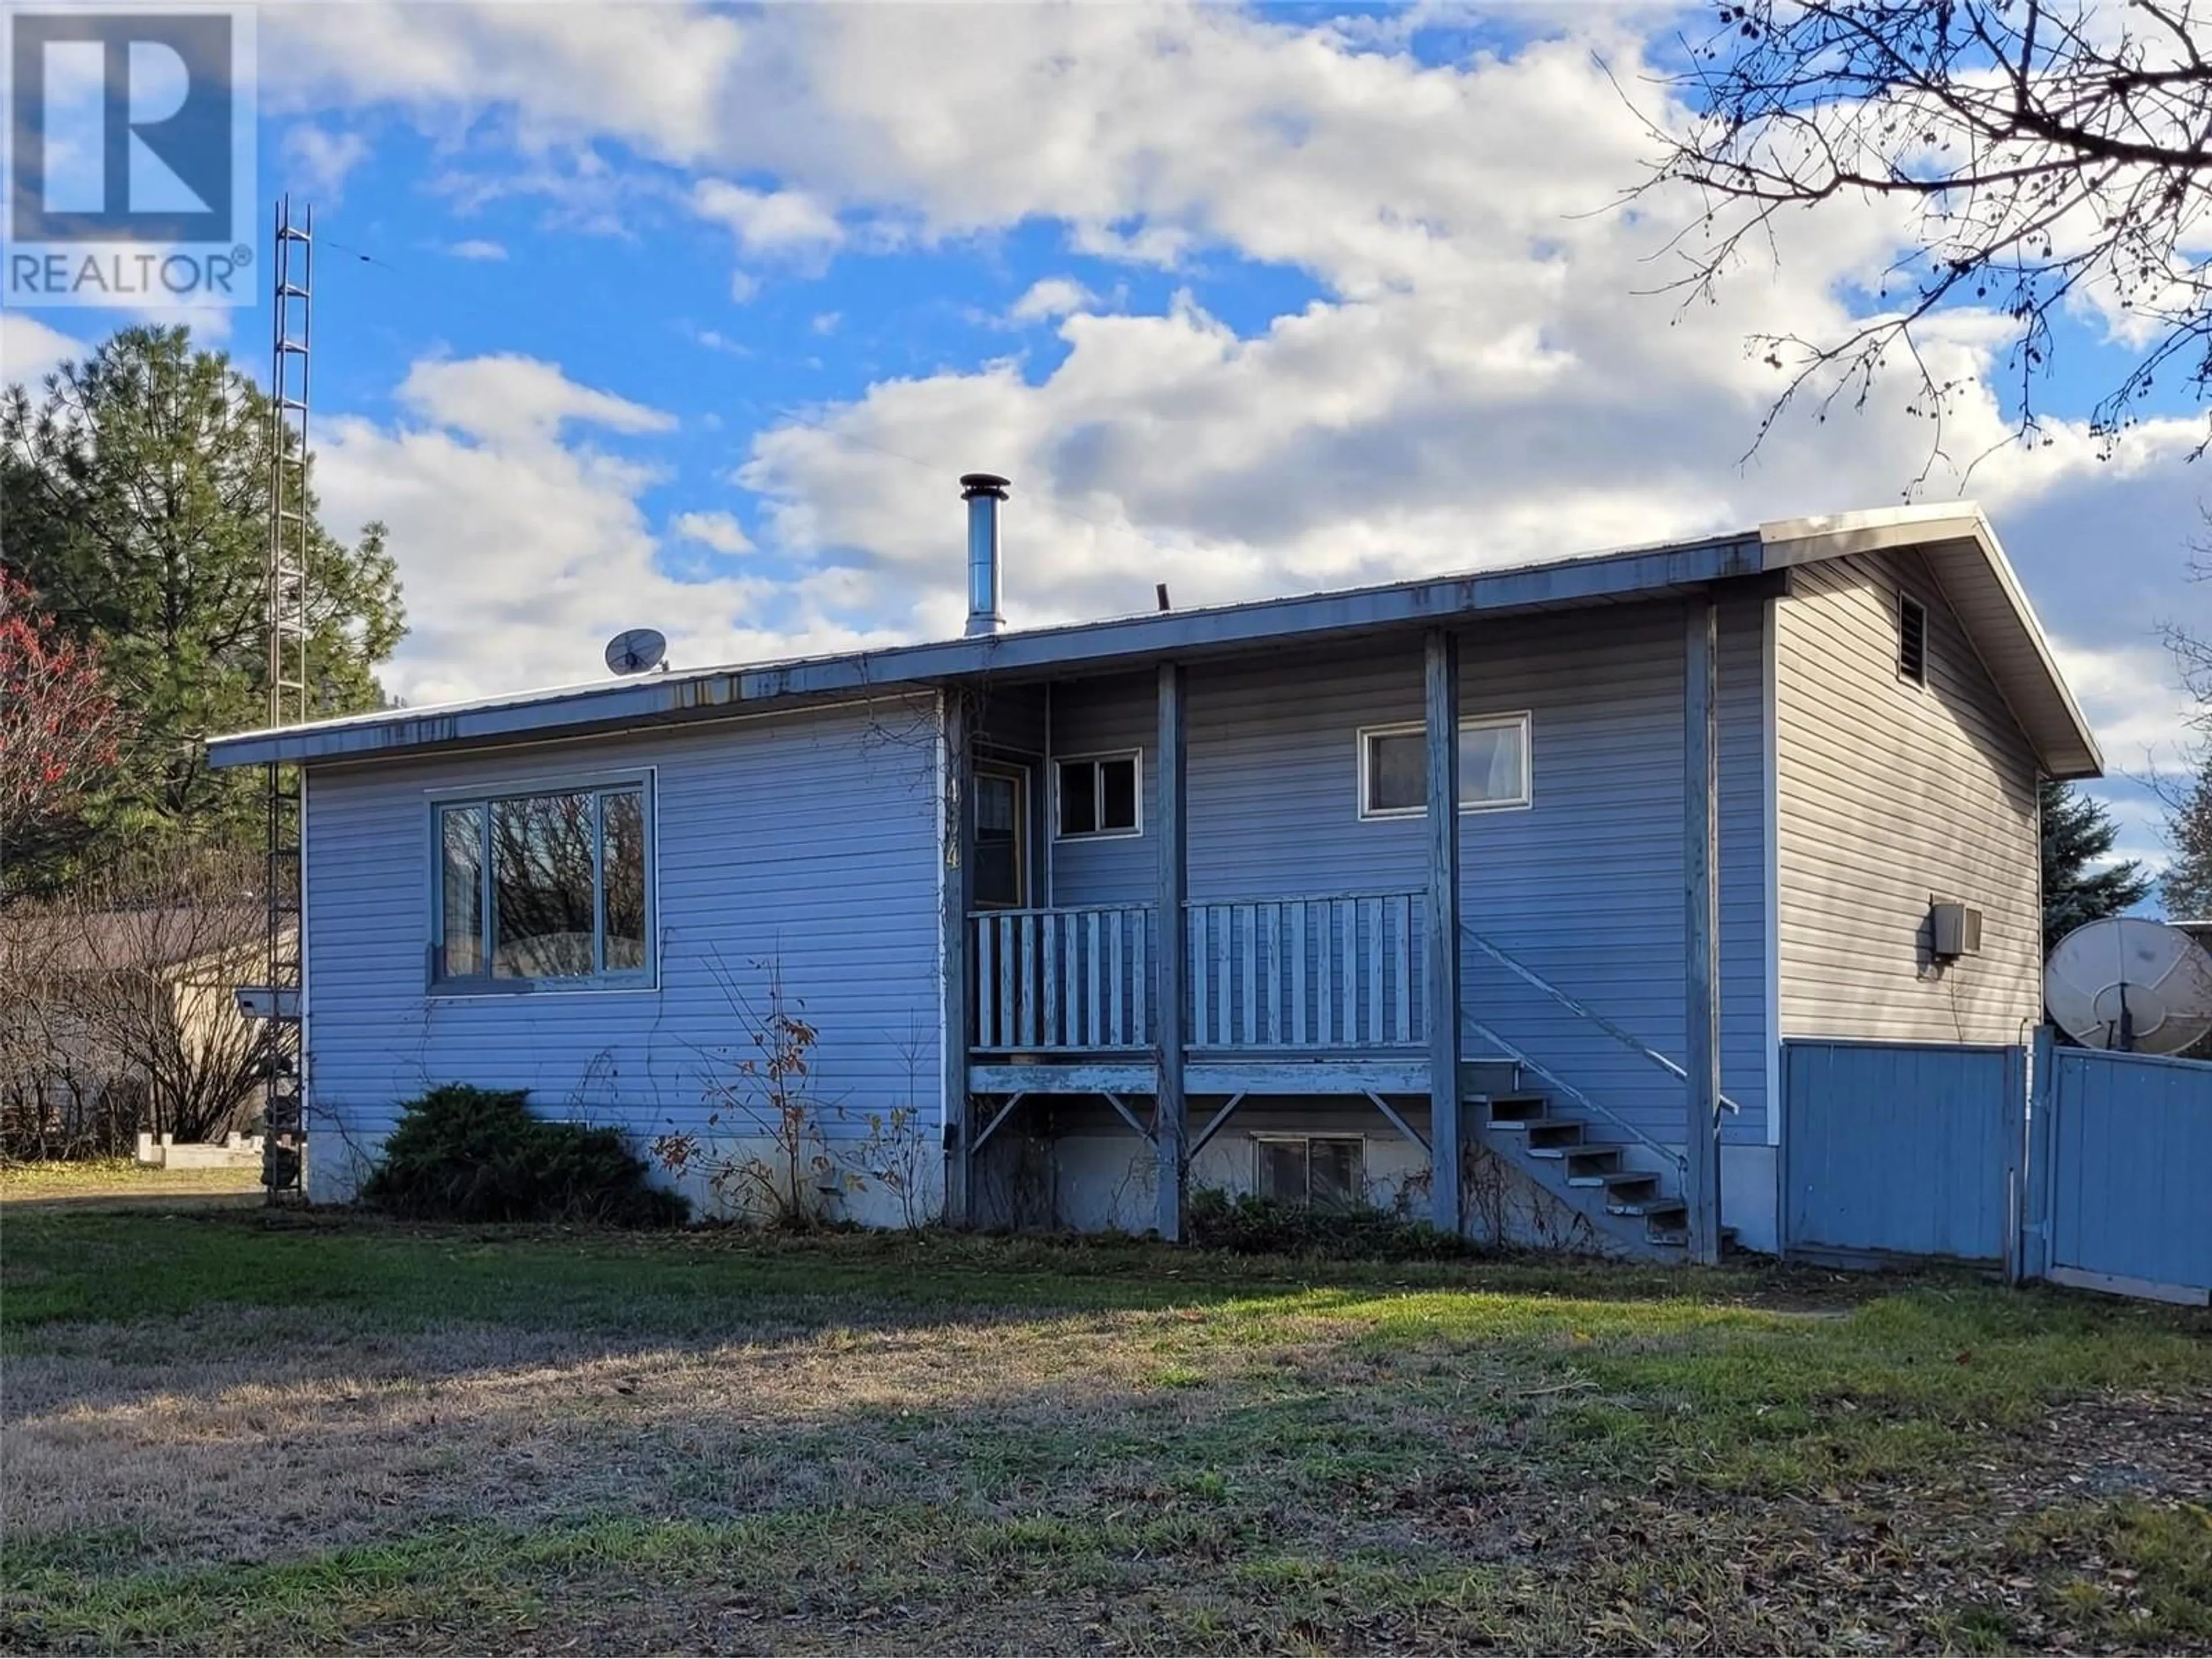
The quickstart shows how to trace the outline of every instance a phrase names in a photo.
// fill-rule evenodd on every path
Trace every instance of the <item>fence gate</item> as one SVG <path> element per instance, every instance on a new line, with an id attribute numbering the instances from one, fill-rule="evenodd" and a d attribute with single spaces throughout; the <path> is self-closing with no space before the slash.
<path id="1" fill-rule="evenodd" d="M 2212 1205 L 2205 1193 L 2207 1172 L 2212 1170 L 2212 1063 L 2056 1047 L 2047 1027 L 2036 1038 L 2029 1205 L 2022 1241 L 2023 1275 L 2086 1288 L 2200 1304 L 2212 1301 Z"/>
<path id="2" fill-rule="evenodd" d="M 1792 1040 L 1785 1044 L 1783 1150 L 1783 1234 L 1785 1253 L 1848 1261 L 1900 1257 L 1933 1257 L 2010 1265 L 2019 1218 L 2026 1083 L 2023 1049 L 2012 1047 Z"/>

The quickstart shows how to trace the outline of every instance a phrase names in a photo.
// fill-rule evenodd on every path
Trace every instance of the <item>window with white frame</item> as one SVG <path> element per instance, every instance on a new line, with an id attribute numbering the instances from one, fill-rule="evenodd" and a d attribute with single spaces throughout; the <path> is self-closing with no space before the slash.
<path id="1" fill-rule="evenodd" d="M 1516 713 L 1463 718 L 1459 726 L 1460 809 L 1464 811 L 1528 806 L 1531 802 L 1529 713 Z M 1419 723 L 1363 728 L 1358 736 L 1360 816 L 1370 818 L 1422 816 L 1426 802 L 1426 754 L 1425 729 Z"/>
<path id="2" fill-rule="evenodd" d="M 592 984 L 639 982 L 651 976 L 651 944 L 647 791 L 644 779 L 437 801 L 434 807 L 440 865 L 434 915 L 434 981 L 443 985 Z"/>
<path id="3" fill-rule="evenodd" d="M 1136 835 L 1141 832 L 1141 751 L 1060 758 L 1055 763 L 1055 835 L 1060 839 Z"/>
<path id="4" fill-rule="evenodd" d="M 1361 1202 L 1364 1194 L 1364 1139 L 1355 1136 L 1254 1136 L 1258 1157 L 1257 1190 L 1261 1198 L 1307 1207 L 1342 1207 Z"/>

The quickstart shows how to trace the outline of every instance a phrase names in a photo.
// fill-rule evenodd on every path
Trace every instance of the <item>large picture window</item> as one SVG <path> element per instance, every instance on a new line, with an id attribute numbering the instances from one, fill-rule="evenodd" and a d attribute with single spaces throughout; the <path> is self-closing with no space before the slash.
<path id="1" fill-rule="evenodd" d="M 1529 750 L 1530 718 L 1527 712 L 1463 718 L 1459 726 L 1460 808 L 1463 811 L 1527 806 L 1531 801 Z M 1359 799 L 1362 817 L 1419 817 L 1425 811 L 1426 757 L 1425 729 L 1419 724 L 1364 728 L 1359 733 Z"/>
<path id="2" fill-rule="evenodd" d="M 592 983 L 643 980 L 651 968 L 647 793 L 642 780 L 587 787 L 518 793 L 471 800 L 440 802 L 435 808 L 441 864 L 435 915 L 435 979 L 444 984 Z"/>

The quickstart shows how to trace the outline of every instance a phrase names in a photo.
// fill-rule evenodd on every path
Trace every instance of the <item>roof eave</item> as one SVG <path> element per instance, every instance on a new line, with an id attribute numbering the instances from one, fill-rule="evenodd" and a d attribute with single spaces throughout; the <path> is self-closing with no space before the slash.
<path id="1" fill-rule="evenodd" d="M 1953 568 L 1952 575 L 1986 581 L 2002 603 L 2033 665 L 2029 674 L 2001 672 L 1987 651 L 1982 652 L 1984 666 L 2036 750 L 2039 766 L 2053 780 L 2086 779 L 2104 775 L 2101 750 L 2057 662 L 2050 641 L 1986 516 L 1976 505 L 1962 504 L 1904 507 L 1763 524 L 1759 531 L 1769 564 L 1785 566 L 1887 550 L 1972 549 L 1973 566 Z"/>
<path id="2" fill-rule="evenodd" d="M 368 758 L 377 755 L 595 734 L 645 726 L 776 710 L 811 702 L 899 693 L 974 677 L 1133 664 L 1168 656 L 1229 651 L 1269 641 L 1312 639 L 1486 613 L 1558 609 L 1660 596 L 1762 573 L 1759 538 L 1745 535 L 1486 573 L 896 647 L 760 666 L 659 676 L 497 702 L 246 732 L 212 740 L 209 757 L 216 767 Z"/>

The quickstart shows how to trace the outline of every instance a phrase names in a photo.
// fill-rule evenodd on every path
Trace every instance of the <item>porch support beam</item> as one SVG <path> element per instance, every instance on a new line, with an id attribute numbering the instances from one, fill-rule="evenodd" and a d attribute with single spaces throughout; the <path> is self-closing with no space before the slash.
<path id="1" fill-rule="evenodd" d="M 1719 926 L 1718 853 L 1718 744 L 1717 605 L 1709 593 L 1692 599 L 1685 606 L 1684 782 L 1686 1170 L 1688 1255 L 1694 1263 L 1716 1264 L 1720 1251 L 1720 1171 L 1717 1115 L 1720 1103 L 1719 998 L 1717 964 Z"/>
<path id="2" fill-rule="evenodd" d="M 970 1152 L 970 1156 L 980 1152 L 1026 1097 L 1025 1093 L 1017 1092 L 1007 1098 L 1000 1109 L 985 1127 L 975 1137 Z"/>
<path id="3" fill-rule="evenodd" d="M 1163 1240 L 1179 1241 L 1183 1235 L 1188 1132 L 1185 1087 L 1187 942 L 1187 811 L 1184 681 L 1181 665 L 1169 660 L 1158 665 L 1157 763 L 1158 948 L 1154 965 L 1157 1088 L 1157 1229 Z"/>
<path id="4" fill-rule="evenodd" d="M 1238 1106 L 1247 1097 L 1243 1091 L 1232 1096 L 1214 1115 L 1192 1140 L 1188 1149 L 1188 1157 L 1194 1160 L 1231 1118 Z"/>
<path id="5" fill-rule="evenodd" d="M 941 971 L 942 1135 L 945 1155 L 946 1214 L 958 1226 L 974 1224 L 973 1145 L 968 1069 L 969 1031 L 968 940 L 970 880 L 969 849 L 973 844 L 974 807 L 969 771 L 971 720 L 965 693 L 949 687 L 942 692 L 941 815 Z"/>
<path id="6" fill-rule="evenodd" d="M 1149 1129 L 1118 1093 L 1104 1091 L 1101 1096 L 1107 1103 L 1140 1138 L 1151 1142 L 1157 1142 L 1158 1137 L 1154 1130 Z"/>
<path id="7" fill-rule="evenodd" d="M 1364 1092 L 1368 1099 L 1403 1138 L 1419 1147 L 1426 1154 L 1431 1152 L 1430 1142 L 1416 1132 L 1401 1115 L 1380 1094 L 1370 1090 Z"/>
<path id="8" fill-rule="evenodd" d="M 1462 878 L 1459 830 L 1459 654 L 1457 636 L 1446 629 L 1430 629 L 1425 644 L 1425 731 L 1426 754 L 1426 825 L 1428 838 L 1426 1009 L 1431 1100 L 1432 1222 L 1438 1230 L 1455 1236 L 1462 1231 L 1462 1167 L 1463 1152 L 1459 1082 L 1461 1008 L 1458 939 Z"/>

